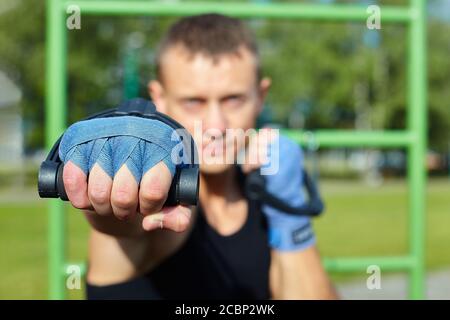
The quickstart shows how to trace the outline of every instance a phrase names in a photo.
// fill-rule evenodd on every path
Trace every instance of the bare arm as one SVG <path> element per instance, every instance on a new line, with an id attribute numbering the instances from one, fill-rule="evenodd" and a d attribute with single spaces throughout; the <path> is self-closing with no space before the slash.
<path id="1" fill-rule="evenodd" d="M 191 209 L 183 206 L 169 207 L 163 207 L 172 179 L 170 172 L 164 163 L 159 163 L 145 173 L 139 185 L 127 167 L 123 165 L 112 180 L 97 163 L 90 172 L 88 177 L 81 169 L 69 161 L 64 168 L 64 183 L 67 194 L 73 206 L 83 211 L 92 228 L 89 246 L 89 267 L 87 276 L 90 283 L 100 285 L 110 284 L 128 280 L 139 275 L 150 268 L 152 264 L 170 253 L 183 238 L 179 232 L 186 230 L 189 224 Z M 159 230 L 163 227 L 169 230 Z"/>
<path id="2" fill-rule="evenodd" d="M 270 283 L 273 299 L 284 299 L 288 300 L 301 299 L 338 299 L 337 293 L 333 287 L 322 265 L 317 247 L 313 246 L 304 250 L 296 252 L 284 252 L 272 250 L 272 261 L 270 271 Z"/>
<path id="3" fill-rule="evenodd" d="M 143 275 L 157 265 L 160 261 L 174 253 L 182 244 L 188 236 L 189 232 L 177 233 L 167 230 L 156 230 L 136 236 L 132 236 L 128 235 L 124 237 L 118 236 L 112 236 L 98 231 L 93 228 L 91 230 L 89 244 L 89 266 L 87 275 L 87 279 L 90 284 L 99 285 L 106 285 L 128 281 L 133 278 Z"/>

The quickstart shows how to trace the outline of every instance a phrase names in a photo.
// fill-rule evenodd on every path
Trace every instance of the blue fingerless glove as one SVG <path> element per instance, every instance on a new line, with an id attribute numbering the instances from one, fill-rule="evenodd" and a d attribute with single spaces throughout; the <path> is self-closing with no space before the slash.
<path id="1" fill-rule="evenodd" d="M 305 197 L 303 193 L 303 155 L 300 147 L 293 141 L 280 135 L 279 138 L 274 141 L 269 149 L 269 163 L 260 168 L 262 173 L 266 167 L 278 167 L 278 170 L 272 174 L 265 175 L 267 192 L 275 196 L 289 205 L 295 207 L 302 205 L 305 201 Z M 315 236 L 310 222 L 310 218 L 306 216 L 297 216 L 285 213 L 269 205 L 265 204 L 261 208 L 267 218 L 269 230 L 269 245 L 276 250 L 285 251 L 296 251 L 305 249 L 315 244 Z M 279 164 L 274 165 L 274 161 L 279 161 Z M 274 153 L 280 154 L 277 160 L 278 155 Z"/>
<path id="2" fill-rule="evenodd" d="M 77 122 L 68 128 L 62 138 L 59 149 L 59 156 L 64 163 L 71 161 L 88 174 L 96 162 L 112 179 L 124 163 L 139 184 L 143 175 L 156 164 L 163 161 L 173 176 L 177 165 L 182 163 L 182 143 L 178 135 L 173 128 L 160 121 L 132 116 L 100 118 Z"/>

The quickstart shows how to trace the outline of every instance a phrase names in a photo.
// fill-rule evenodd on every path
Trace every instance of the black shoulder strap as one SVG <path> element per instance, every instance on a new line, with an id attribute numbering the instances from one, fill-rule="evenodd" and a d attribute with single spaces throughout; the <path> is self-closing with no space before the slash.
<path id="1" fill-rule="evenodd" d="M 303 182 L 308 195 L 308 201 L 303 204 L 303 205 L 296 207 L 291 206 L 267 191 L 265 177 L 261 175 L 259 170 L 255 170 L 247 175 L 245 185 L 245 191 L 249 199 L 272 206 L 286 213 L 295 215 L 314 216 L 320 215 L 324 209 L 324 205 L 319 192 L 314 182 L 308 174 L 306 170 L 303 169 L 303 175 L 304 177 Z"/>

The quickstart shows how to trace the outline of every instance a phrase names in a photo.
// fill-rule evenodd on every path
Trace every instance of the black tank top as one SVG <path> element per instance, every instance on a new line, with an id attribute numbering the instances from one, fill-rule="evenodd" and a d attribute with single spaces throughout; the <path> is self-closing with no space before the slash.
<path id="1" fill-rule="evenodd" d="M 165 299 L 270 299 L 269 284 L 270 250 L 268 244 L 266 222 L 258 204 L 249 200 L 247 219 L 243 226 L 234 234 L 227 236 L 222 236 L 210 226 L 206 220 L 201 204 L 198 208 L 196 221 L 188 238 L 178 251 L 166 259 L 154 269 L 146 275 L 151 281 L 160 296 Z"/>

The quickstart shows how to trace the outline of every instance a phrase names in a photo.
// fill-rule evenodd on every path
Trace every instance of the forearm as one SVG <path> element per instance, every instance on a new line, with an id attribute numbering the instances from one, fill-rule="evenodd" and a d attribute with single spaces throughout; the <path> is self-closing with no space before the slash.
<path id="1" fill-rule="evenodd" d="M 99 285 L 104 285 L 122 282 L 143 274 L 155 266 L 157 263 L 173 253 L 180 247 L 186 238 L 189 232 L 176 233 L 169 230 L 160 229 L 151 231 L 146 231 L 142 228 L 141 223 L 142 218 L 139 214 L 134 218 L 125 221 L 119 220 L 113 216 L 99 216 L 92 212 L 84 212 L 92 227 L 89 244 L 89 260 L 88 279 L 89 283 Z"/>
<path id="2" fill-rule="evenodd" d="M 271 283 L 272 293 L 274 299 L 337 299 L 338 296 L 329 279 L 321 263 L 317 250 L 314 246 L 304 250 L 296 252 L 284 252 L 272 250 Z"/>
<path id="3" fill-rule="evenodd" d="M 90 284 L 99 285 L 106 285 L 126 281 L 138 275 L 145 267 L 142 262 L 142 255 L 145 251 L 147 242 L 144 236 L 139 217 L 133 217 L 125 221 L 117 219 L 114 215 L 102 216 L 93 211 L 83 210 L 84 215 L 91 226 L 91 231 L 89 245 L 89 266 L 87 275 L 87 279 Z"/>

